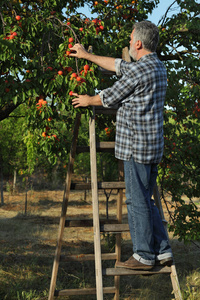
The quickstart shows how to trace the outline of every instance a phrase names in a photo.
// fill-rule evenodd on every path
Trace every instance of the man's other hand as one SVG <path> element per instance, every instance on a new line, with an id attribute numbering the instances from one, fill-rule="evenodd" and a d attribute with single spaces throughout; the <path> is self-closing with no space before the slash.
<path id="1" fill-rule="evenodd" d="M 82 45 L 78 43 L 74 45 L 70 50 L 71 52 L 69 56 L 73 57 L 82 58 L 86 58 L 88 55 L 88 53 L 83 46 L 84 45 Z"/>

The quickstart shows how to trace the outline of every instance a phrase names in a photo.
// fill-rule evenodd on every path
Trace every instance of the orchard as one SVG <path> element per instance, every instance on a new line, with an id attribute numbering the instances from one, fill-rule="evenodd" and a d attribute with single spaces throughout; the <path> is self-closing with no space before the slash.
<path id="1" fill-rule="evenodd" d="M 86 49 L 98 55 L 121 57 L 123 48 L 129 46 L 129 39 L 133 23 L 147 18 L 160 2 L 159 0 L 146 1 L 138 0 L 109 0 L 87 1 L 42 0 L 34 1 L 14 0 L 10 1 L 1 1 L 0 16 L 0 120 L 3 128 L 11 117 L 16 122 L 19 117 L 23 118 L 22 138 L 27 147 L 27 160 L 24 167 L 30 175 L 34 170 L 38 155 L 43 152 L 52 165 L 59 161 L 66 165 L 66 156 L 69 151 L 73 126 L 76 113 L 80 111 L 88 118 L 90 114 L 90 109 L 75 110 L 71 103 L 74 93 L 93 95 L 97 92 L 111 85 L 117 78 L 111 74 L 104 75 L 99 68 L 90 62 L 70 57 L 71 49 L 76 42 L 83 44 Z M 166 66 L 168 73 L 168 87 L 164 114 L 165 120 L 164 128 L 165 142 L 165 149 L 163 159 L 159 166 L 159 184 L 162 198 L 167 206 L 166 196 L 170 195 L 173 208 L 170 228 L 179 239 L 187 241 L 200 239 L 200 233 L 199 212 L 195 203 L 199 201 L 200 189 L 200 165 L 198 155 L 200 151 L 200 126 L 199 122 L 200 110 L 200 71 L 199 34 L 200 22 L 198 1 L 192 0 L 178 0 L 170 3 L 165 15 L 160 17 L 158 25 L 160 32 L 160 40 L 157 54 Z M 97 121 L 101 135 L 108 140 L 113 140 L 115 127 L 106 118 L 100 117 Z M 8 160 L 4 150 L 0 150 L 2 173 Z M 90 17 L 80 12 L 82 6 L 87 6 L 90 12 Z M 0 133 L 1 149 L 6 145 L 2 133 Z M 177 8 L 174 14 L 170 13 L 173 5 Z"/>

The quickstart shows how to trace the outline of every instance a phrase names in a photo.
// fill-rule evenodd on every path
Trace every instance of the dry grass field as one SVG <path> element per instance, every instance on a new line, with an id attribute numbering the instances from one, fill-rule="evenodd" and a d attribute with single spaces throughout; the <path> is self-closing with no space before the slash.
<path id="1" fill-rule="evenodd" d="M 22 192 L 13 194 L 6 192 L 4 194 L 5 205 L 0 207 L 0 300 L 44 300 L 48 299 L 48 293 L 55 250 L 63 194 L 62 190 L 42 190 L 38 191 L 32 190 L 28 191 L 27 196 L 27 211 L 25 215 L 25 202 L 26 194 Z M 200 299 L 200 244 L 195 244 L 185 245 L 170 235 L 170 239 L 182 293 L 184 299 L 196 300 Z M 120 287 L 120 299 L 128 300 L 132 299 L 136 300 L 140 299 L 153 300 L 165 300 L 174 299 L 172 292 L 171 280 L 169 275 L 156 275 L 152 276 L 121 276 Z M 94 262 L 65 262 L 60 264 L 57 281 L 57 289 L 89 287 L 95 287 Z M 62 250 L 62 255 L 88 253 L 93 253 L 93 228 L 65 228 Z M 71 191 L 67 214 L 68 218 L 72 219 L 83 218 L 92 218 L 92 201 L 90 192 L 87 192 L 87 197 L 85 197 L 84 191 Z M 129 233 L 122 234 L 122 261 L 131 255 L 131 246 Z M 102 235 L 102 252 L 113 252 L 114 246 L 114 235 Z M 109 218 L 116 213 L 116 194 L 114 190 L 109 197 Z M 99 197 L 100 203 L 99 207 L 100 211 L 100 215 L 105 215 L 106 207 L 106 196 L 102 190 Z M 96 299 L 96 296 L 71 296 L 58 299 Z M 104 286 L 109 286 L 113 285 L 113 277 L 108 277 L 104 279 Z M 123 206 L 123 217 L 125 223 L 127 216 L 125 203 Z M 113 299 L 113 295 L 105 295 L 104 300 Z M 103 267 L 108 265 L 108 262 L 103 262 Z"/>

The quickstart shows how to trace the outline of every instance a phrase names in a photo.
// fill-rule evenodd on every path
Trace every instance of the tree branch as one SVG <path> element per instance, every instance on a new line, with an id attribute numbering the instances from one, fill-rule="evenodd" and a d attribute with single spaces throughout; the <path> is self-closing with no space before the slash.
<path id="1" fill-rule="evenodd" d="M 9 103 L 10 104 L 6 104 L 4 107 L 0 108 L 1 113 L 0 116 L 0 121 L 1 121 L 9 117 L 10 113 L 11 113 L 22 103 L 19 103 L 15 105 L 13 103 Z"/>
<path id="2" fill-rule="evenodd" d="M 174 60 L 178 60 L 178 61 L 182 60 L 185 55 L 188 54 L 193 54 L 191 53 L 196 54 L 194 53 L 198 54 L 199 52 L 199 50 L 190 51 L 186 50 L 184 50 L 179 52 L 178 53 L 178 50 L 176 54 L 161 55 L 163 54 L 159 53 L 158 52 L 158 56 L 161 61 Z"/>
<path id="3" fill-rule="evenodd" d="M 162 23 L 161 25 L 162 27 L 164 23 L 168 13 L 170 9 L 177 1 L 178 0 L 175 0 L 167 9 L 163 17 L 159 20 L 158 24 L 158 26 L 161 21 L 162 21 Z"/>

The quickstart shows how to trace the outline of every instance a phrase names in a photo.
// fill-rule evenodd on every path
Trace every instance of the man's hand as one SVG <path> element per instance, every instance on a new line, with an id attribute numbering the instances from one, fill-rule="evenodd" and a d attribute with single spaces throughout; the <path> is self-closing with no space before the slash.
<path id="1" fill-rule="evenodd" d="M 71 52 L 69 56 L 74 57 L 88 59 L 89 54 L 81 44 L 75 44 L 70 50 Z"/>
<path id="2" fill-rule="evenodd" d="M 77 97 L 72 100 L 72 104 L 74 107 L 75 108 L 82 107 L 86 107 L 91 105 L 96 106 L 102 106 L 102 103 L 99 95 L 92 96 L 86 95 L 79 95 L 76 93 L 74 93 L 71 95 Z"/>
<path id="3" fill-rule="evenodd" d="M 89 102 L 90 104 L 90 96 L 88 95 L 79 95 L 76 93 L 71 94 L 74 96 L 75 96 L 77 97 L 72 100 L 72 104 L 75 108 L 80 107 L 86 107 L 90 105 Z"/>
<path id="4" fill-rule="evenodd" d="M 72 48 L 70 48 L 71 53 L 68 55 L 71 57 L 75 57 L 85 59 L 90 61 L 96 64 L 104 69 L 114 72 L 115 72 L 115 58 L 110 57 L 106 57 L 92 54 L 92 53 L 87 52 L 83 45 L 79 44 L 75 44 Z"/>

